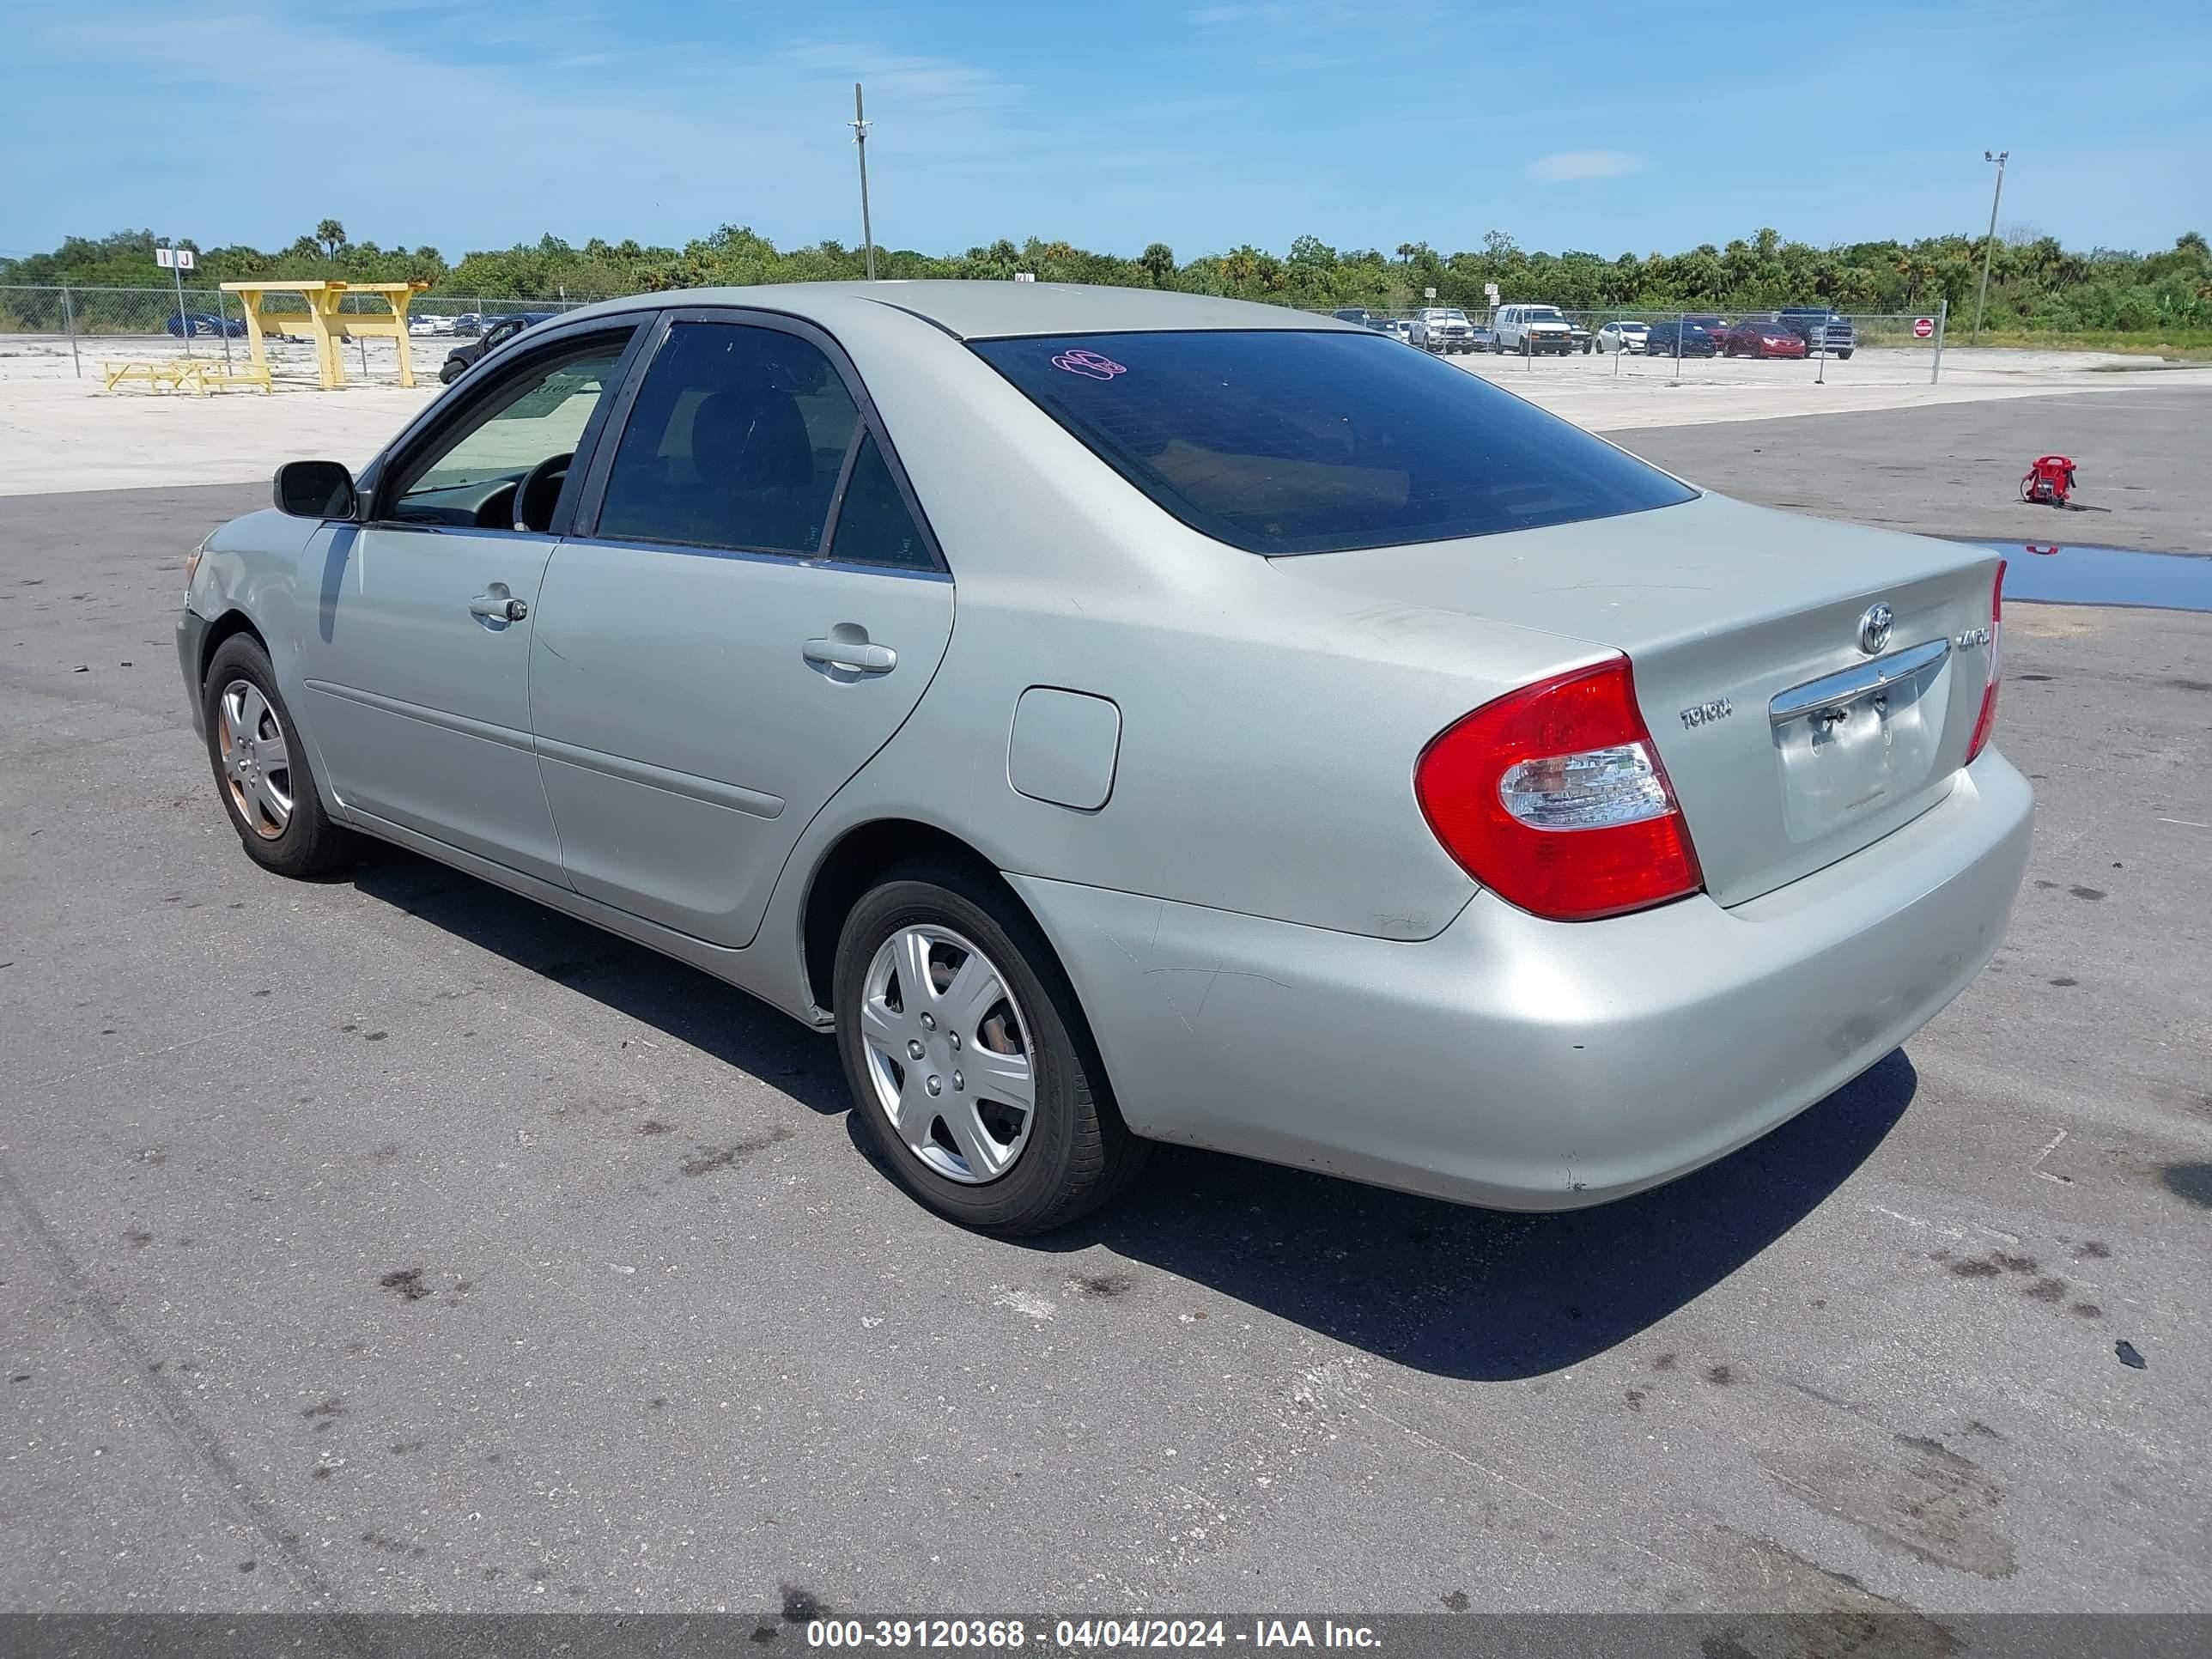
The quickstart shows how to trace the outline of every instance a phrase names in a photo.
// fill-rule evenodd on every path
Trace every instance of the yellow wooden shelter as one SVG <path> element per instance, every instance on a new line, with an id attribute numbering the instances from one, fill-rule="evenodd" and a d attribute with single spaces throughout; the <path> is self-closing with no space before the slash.
<path id="1" fill-rule="evenodd" d="M 222 291 L 239 295 L 244 310 L 251 355 L 258 371 L 267 372 L 262 303 L 269 294 L 298 294 L 307 301 L 306 324 L 316 347 L 320 387 L 335 390 L 346 383 L 342 344 L 351 337 L 392 338 L 396 342 L 400 385 L 411 387 L 415 383 L 407 326 L 407 313 L 413 295 L 428 286 L 427 283 L 350 283 L 331 280 L 271 280 L 222 283 Z M 383 298 L 386 310 L 350 311 L 340 308 L 349 295 L 375 295 Z M 268 315 L 281 319 L 280 331 L 291 331 L 301 313 L 280 311 Z"/>

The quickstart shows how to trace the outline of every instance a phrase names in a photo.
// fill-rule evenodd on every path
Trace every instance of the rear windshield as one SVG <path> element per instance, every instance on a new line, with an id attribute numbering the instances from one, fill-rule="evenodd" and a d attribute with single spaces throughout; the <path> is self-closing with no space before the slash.
<path id="1" fill-rule="evenodd" d="M 1365 332 L 1263 331 L 1230 332 L 1153 332 L 983 341 L 972 349 L 1129 481 L 1194 530 L 1247 550 L 1267 555 L 1315 553 L 1433 541 L 1588 520 L 1680 503 L 1696 493 L 1630 456 L 1448 362 Z"/>

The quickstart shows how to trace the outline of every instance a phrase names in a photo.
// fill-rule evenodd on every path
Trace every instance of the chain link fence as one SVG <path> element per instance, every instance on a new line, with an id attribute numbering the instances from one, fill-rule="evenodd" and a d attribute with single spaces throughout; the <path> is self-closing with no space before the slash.
<path id="1" fill-rule="evenodd" d="M 1320 313 L 1365 324 L 1437 355 L 1508 359 L 1483 369 L 1626 380 L 1723 385 L 1757 384 L 1792 378 L 1859 385 L 1934 383 L 1940 380 L 1948 316 L 1943 304 L 1923 314 L 1844 313 L 1811 307 L 1765 311 L 1589 309 L 1510 304 L 1471 309 L 1431 307 L 1392 311 L 1346 308 Z"/>
<path id="2" fill-rule="evenodd" d="M 1583 309 L 1510 304 L 1488 308 L 1415 307 L 1400 311 L 1341 309 L 1329 314 L 1356 319 L 1434 353 L 1518 360 L 1483 368 L 1623 380 L 1729 385 L 1792 377 L 1873 386 L 1939 380 L 1948 317 L 1942 305 L 1926 314 L 1832 313 L 1809 308 L 1781 311 Z M 238 297 L 210 288 L 160 289 L 0 286 L 0 356 L 37 372 L 97 377 L 100 362 L 180 355 L 241 354 L 246 326 Z M 419 294 L 410 301 L 408 344 L 416 374 L 435 376 L 448 352 L 507 314 L 556 314 L 587 302 Z M 281 381 L 314 378 L 301 296 L 272 291 L 261 307 L 272 372 Z M 384 378 L 394 372 L 393 343 L 354 341 L 364 378 Z M 383 311 L 381 295 L 343 295 L 340 311 Z M 285 316 L 303 318 L 297 334 L 285 330 Z"/>
<path id="3" fill-rule="evenodd" d="M 98 379 L 102 362 L 136 362 L 179 356 L 216 356 L 244 362 L 246 326 L 239 297 L 213 288 L 123 288 L 0 285 L 0 357 L 33 374 Z M 410 303 L 409 345 L 416 373 L 434 377 L 454 344 L 478 337 L 500 317 L 522 313 L 549 316 L 588 302 L 419 295 Z M 302 296 L 276 291 L 265 295 L 260 314 L 271 371 L 277 382 L 315 383 L 316 373 Z M 390 378 L 396 374 L 392 342 L 352 342 L 366 378 Z M 388 308 L 380 295 L 343 295 L 340 312 L 383 313 Z M 288 315 L 301 319 L 295 331 L 286 327 Z"/>

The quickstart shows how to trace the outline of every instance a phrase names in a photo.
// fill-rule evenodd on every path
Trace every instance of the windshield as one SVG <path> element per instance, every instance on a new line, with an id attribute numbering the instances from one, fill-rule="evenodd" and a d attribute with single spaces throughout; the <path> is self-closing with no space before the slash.
<path id="1" fill-rule="evenodd" d="M 1363 334 L 1267 330 L 1246 332 L 1160 332 L 983 341 L 971 349 L 1139 489 L 1194 530 L 1249 551 L 1269 555 L 1322 552 L 1447 539 L 1611 516 L 1691 501 L 1695 492 L 1606 443 L 1459 368 Z"/>
<path id="2" fill-rule="evenodd" d="M 1525 308 L 1524 315 L 1527 319 L 1532 321 L 1559 321 L 1564 319 L 1557 308 L 1547 306 L 1534 306 Z"/>

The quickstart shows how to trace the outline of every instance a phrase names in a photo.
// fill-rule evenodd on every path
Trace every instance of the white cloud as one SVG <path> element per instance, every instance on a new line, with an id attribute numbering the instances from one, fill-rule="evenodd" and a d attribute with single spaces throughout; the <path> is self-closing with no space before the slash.
<path id="1" fill-rule="evenodd" d="M 1540 181 L 1557 182 L 1619 176 L 1640 171 L 1648 164 L 1645 156 L 1618 150 L 1590 150 L 1558 153 L 1540 158 L 1528 168 L 1530 176 Z"/>

